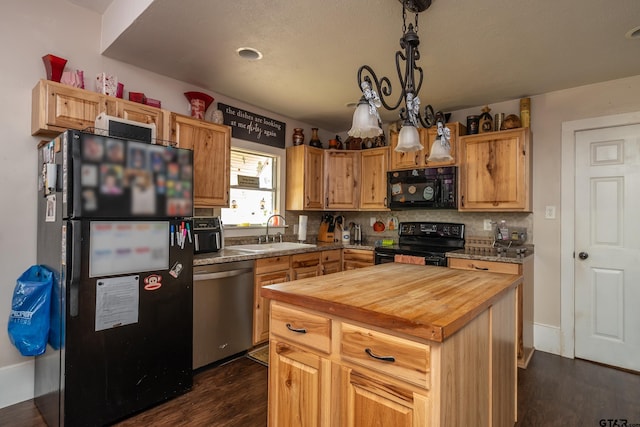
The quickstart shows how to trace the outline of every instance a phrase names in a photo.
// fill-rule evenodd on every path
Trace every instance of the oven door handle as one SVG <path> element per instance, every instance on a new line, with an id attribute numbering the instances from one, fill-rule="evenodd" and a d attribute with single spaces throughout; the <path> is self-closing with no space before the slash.
<path id="1" fill-rule="evenodd" d="M 383 259 L 387 260 L 388 259 L 392 261 L 390 262 L 394 262 L 395 256 L 394 254 L 383 253 L 379 252 L 375 252 L 375 263 L 378 264 L 383 263 L 377 261 L 382 261 Z"/>

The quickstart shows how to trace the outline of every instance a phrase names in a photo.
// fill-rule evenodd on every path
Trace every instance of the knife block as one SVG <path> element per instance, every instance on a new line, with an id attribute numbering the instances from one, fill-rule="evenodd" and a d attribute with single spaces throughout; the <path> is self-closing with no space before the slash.
<path id="1" fill-rule="evenodd" d="M 324 242 L 333 243 L 334 241 L 335 234 L 333 231 L 329 232 L 329 224 L 325 222 L 321 222 L 319 229 L 318 234 L 317 240 L 320 242 Z"/>

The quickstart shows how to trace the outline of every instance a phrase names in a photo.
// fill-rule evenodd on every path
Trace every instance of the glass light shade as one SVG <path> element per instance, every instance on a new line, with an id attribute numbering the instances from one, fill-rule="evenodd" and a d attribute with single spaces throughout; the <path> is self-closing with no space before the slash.
<path id="1" fill-rule="evenodd" d="M 430 161 L 447 161 L 454 160 L 450 153 L 450 145 L 447 149 L 442 143 L 442 141 L 439 137 L 433 144 L 431 148 L 431 152 L 427 160 Z"/>
<path id="2" fill-rule="evenodd" d="M 353 115 L 352 128 L 348 131 L 348 135 L 355 138 L 371 138 L 382 134 L 382 130 L 378 124 L 377 118 L 369 112 L 369 103 L 359 103 Z"/>
<path id="3" fill-rule="evenodd" d="M 398 138 L 398 144 L 395 149 L 396 152 L 407 152 L 418 151 L 423 149 L 423 147 L 420 143 L 420 137 L 416 127 L 410 124 L 405 123 L 402 127 L 399 133 Z"/>

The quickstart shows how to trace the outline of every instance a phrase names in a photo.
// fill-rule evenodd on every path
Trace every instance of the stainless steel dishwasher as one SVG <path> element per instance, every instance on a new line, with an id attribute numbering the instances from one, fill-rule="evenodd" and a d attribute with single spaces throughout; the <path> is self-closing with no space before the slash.
<path id="1" fill-rule="evenodd" d="M 193 370 L 235 354 L 249 349 L 252 345 L 253 287 L 253 261 L 240 261 L 226 263 L 194 267 L 193 310 Z"/>

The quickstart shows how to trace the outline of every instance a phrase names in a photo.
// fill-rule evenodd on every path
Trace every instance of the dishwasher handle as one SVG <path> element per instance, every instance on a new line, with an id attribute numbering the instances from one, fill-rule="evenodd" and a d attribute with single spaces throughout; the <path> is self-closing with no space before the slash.
<path id="1" fill-rule="evenodd" d="M 194 282 L 197 281 L 202 281 L 215 279 L 219 279 L 233 277 L 248 273 L 252 273 L 254 269 L 250 268 L 246 268 L 242 269 L 236 269 L 232 270 L 209 273 L 194 273 L 193 278 Z"/>

